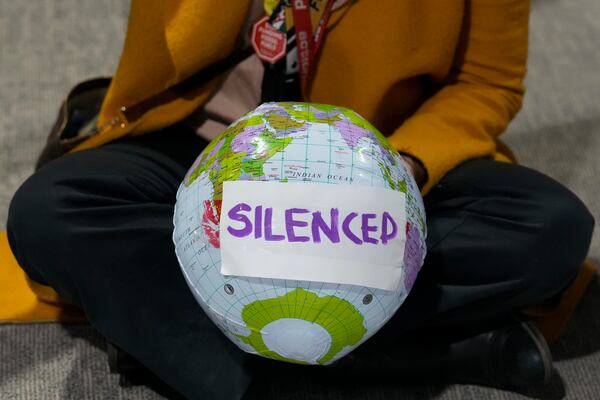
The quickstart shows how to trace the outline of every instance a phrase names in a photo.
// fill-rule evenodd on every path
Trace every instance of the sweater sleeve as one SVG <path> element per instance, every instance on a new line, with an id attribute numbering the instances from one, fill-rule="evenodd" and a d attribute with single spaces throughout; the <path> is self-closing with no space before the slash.
<path id="1" fill-rule="evenodd" d="M 389 137 L 390 142 L 401 153 L 405 153 L 419 160 L 428 174 L 423 187 L 423 193 L 427 192 L 448 172 L 462 162 L 474 158 L 492 156 L 496 150 L 496 139 L 506 128 L 509 122 L 521 107 L 524 90 L 523 81 L 526 70 L 529 6 L 529 0 L 467 0 L 461 35 L 451 71 L 433 95 Z"/>

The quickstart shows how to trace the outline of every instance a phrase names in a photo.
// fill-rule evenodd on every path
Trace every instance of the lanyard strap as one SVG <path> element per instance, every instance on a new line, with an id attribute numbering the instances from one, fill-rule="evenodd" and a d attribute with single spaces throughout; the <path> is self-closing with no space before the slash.
<path id="1" fill-rule="evenodd" d="M 300 80 L 302 96 L 305 97 L 306 86 L 309 74 L 313 66 L 313 34 L 312 30 L 309 0 L 292 0 L 292 5 L 294 25 L 296 34 L 296 45 L 298 57 Z"/>
<path id="2" fill-rule="evenodd" d="M 253 44 L 258 56 L 266 63 L 263 81 L 263 101 L 288 100 L 306 98 L 307 85 L 314 67 L 317 54 L 324 40 L 324 34 L 335 0 L 280 0 L 275 7 L 273 0 L 269 4 L 269 8 L 265 2 L 265 8 L 270 16 L 267 23 L 266 18 L 261 19 L 255 26 L 254 31 L 263 32 L 270 30 L 269 39 L 274 43 L 270 46 L 262 45 L 263 39 L 257 39 L 253 32 Z M 273 40 L 279 34 L 282 39 Z M 285 54 L 283 47 L 285 41 Z"/>
<path id="3" fill-rule="evenodd" d="M 323 42 L 324 34 L 334 1 L 332 0 L 321 0 L 321 9 L 314 10 L 310 4 L 310 0 L 292 0 L 293 20 L 296 36 L 296 45 L 298 57 L 301 92 L 304 99 L 306 96 L 306 91 L 309 78 L 314 66 L 314 61 Z M 313 37 L 311 10 L 319 20 Z"/>
<path id="4" fill-rule="evenodd" d="M 320 48 L 323 41 L 324 35 L 331 13 L 334 4 L 334 0 L 328 0 L 322 15 L 319 21 L 319 23 L 315 31 L 314 38 L 315 46 L 314 57 L 316 54 Z"/>

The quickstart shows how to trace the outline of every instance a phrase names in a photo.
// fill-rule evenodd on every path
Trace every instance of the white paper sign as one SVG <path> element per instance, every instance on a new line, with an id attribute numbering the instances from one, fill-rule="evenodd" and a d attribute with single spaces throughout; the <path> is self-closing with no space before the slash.
<path id="1" fill-rule="evenodd" d="M 223 188 L 223 198 L 220 222 L 221 274 L 227 275 L 311 281 L 358 285 L 396 291 L 402 281 L 402 266 L 406 237 L 405 193 L 386 189 L 346 185 L 331 185 L 316 183 L 289 183 L 250 181 L 225 181 Z"/>

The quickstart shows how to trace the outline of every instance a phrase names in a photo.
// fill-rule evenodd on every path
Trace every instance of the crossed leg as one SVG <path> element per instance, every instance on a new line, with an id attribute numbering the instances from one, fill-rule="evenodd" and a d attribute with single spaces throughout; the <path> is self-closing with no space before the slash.
<path id="1" fill-rule="evenodd" d="M 253 357 L 239 350 L 222 335 L 196 303 L 181 274 L 171 241 L 173 208 L 176 191 L 188 167 L 206 143 L 189 132 L 181 132 L 174 127 L 145 136 L 119 140 L 98 148 L 63 156 L 44 167 L 27 180 L 14 196 L 9 212 L 8 229 L 10 244 L 19 263 L 33 280 L 52 286 L 62 295 L 81 306 L 93 326 L 110 341 L 129 353 L 175 389 L 190 398 L 241 398 L 255 372 L 251 366 Z M 485 160 L 474 160 L 460 166 L 446 176 L 425 198 L 428 220 L 428 256 L 412 292 L 399 311 L 371 341 L 393 341 L 400 332 L 446 327 L 461 329 L 480 325 L 538 303 L 560 292 L 574 276 L 588 249 L 594 220 L 583 204 L 569 191 L 553 180 L 527 168 Z"/>

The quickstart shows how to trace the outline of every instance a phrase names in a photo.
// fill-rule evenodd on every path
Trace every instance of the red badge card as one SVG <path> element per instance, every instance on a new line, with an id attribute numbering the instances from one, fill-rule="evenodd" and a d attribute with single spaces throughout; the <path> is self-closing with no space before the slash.
<path id="1" fill-rule="evenodd" d="M 262 60 L 270 63 L 274 63 L 281 59 L 286 53 L 286 34 L 276 29 L 269 24 L 269 17 L 264 15 L 253 27 L 251 41 L 252 45 L 258 56 Z"/>

